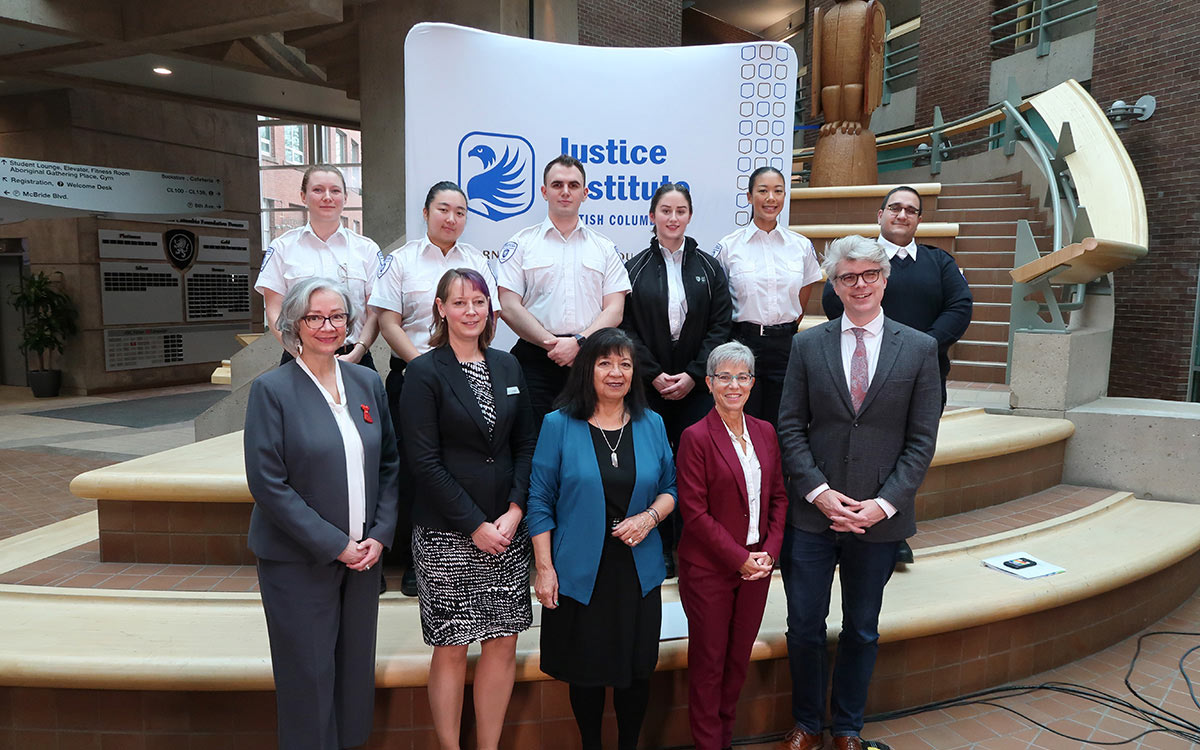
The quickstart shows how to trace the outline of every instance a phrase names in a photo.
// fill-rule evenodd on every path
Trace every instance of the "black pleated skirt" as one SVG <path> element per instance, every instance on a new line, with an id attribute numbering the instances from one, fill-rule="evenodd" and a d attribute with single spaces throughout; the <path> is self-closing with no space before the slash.
<path id="1" fill-rule="evenodd" d="M 657 663 L 662 611 L 660 587 L 656 587 L 643 598 L 631 549 L 617 538 L 606 535 L 596 581 L 590 602 L 586 605 L 561 594 L 557 609 L 543 609 L 540 634 L 541 670 L 555 679 L 582 686 L 628 687 L 634 679 L 649 679 Z"/>

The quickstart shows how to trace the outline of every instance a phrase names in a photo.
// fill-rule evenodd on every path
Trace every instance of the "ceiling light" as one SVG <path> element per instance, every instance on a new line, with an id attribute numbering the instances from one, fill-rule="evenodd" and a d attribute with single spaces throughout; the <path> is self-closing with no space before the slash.
<path id="1" fill-rule="evenodd" d="M 164 66 L 157 66 L 153 68 L 153 72 L 159 75 L 165 76 L 174 74 L 171 69 Z"/>

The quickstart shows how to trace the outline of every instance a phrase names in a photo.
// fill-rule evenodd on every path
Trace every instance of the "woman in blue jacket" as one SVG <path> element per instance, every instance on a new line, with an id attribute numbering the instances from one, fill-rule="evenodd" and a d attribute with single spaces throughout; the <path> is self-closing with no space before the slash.
<path id="1" fill-rule="evenodd" d="M 656 666 L 661 618 L 660 586 L 665 576 L 662 544 L 656 525 L 674 509 L 676 493 L 674 465 L 662 418 L 646 408 L 645 394 L 635 368 L 633 343 L 623 331 L 609 327 L 595 332 L 584 341 L 557 403 L 559 408 L 544 420 L 533 459 L 527 515 L 536 563 L 535 592 L 543 608 L 541 631 L 541 670 L 570 685 L 570 700 L 585 750 L 599 750 L 606 687 L 613 686 L 620 750 L 635 750 L 649 697 L 649 678 Z"/>

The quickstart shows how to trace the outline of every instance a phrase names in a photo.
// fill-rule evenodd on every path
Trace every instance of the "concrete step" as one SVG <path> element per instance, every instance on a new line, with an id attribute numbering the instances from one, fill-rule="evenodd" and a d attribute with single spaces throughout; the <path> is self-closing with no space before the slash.
<path id="1" fill-rule="evenodd" d="M 995 237 L 1015 237 L 1017 228 L 1016 218 L 1010 221 L 959 221 L 959 237 L 978 237 L 982 236 Z M 1030 221 L 1030 227 L 1035 237 L 1048 231 L 1047 225 L 1040 221 Z"/>
<path id="2" fill-rule="evenodd" d="M 999 384 L 1005 382 L 1006 362 L 979 362 L 963 360 L 952 360 L 950 379 L 981 383 L 995 383 Z"/>
<path id="3" fill-rule="evenodd" d="M 1004 303 L 1006 307 L 1011 301 L 1011 285 L 971 284 L 971 291 L 976 304 L 983 303 Z"/>
<path id="4" fill-rule="evenodd" d="M 1011 225 L 1013 230 L 1008 234 L 963 236 L 960 223 L 960 236 L 955 239 L 955 255 L 964 252 L 982 251 L 987 252 L 1013 252 L 1015 248 L 1015 224 Z M 1035 235 L 1035 243 L 1041 253 L 1047 253 L 1051 251 L 1052 238 L 1048 235 Z"/>
<path id="5" fill-rule="evenodd" d="M 1008 269 L 998 268 L 988 268 L 968 267 L 960 266 L 969 284 L 973 286 L 977 284 L 1000 285 L 1011 284 L 1012 280 Z"/>
<path id="6" fill-rule="evenodd" d="M 972 320 L 963 338 L 970 341 L 980 341 L 1001 343 L 1007 345 L 1009 330 L 1009 321 L 1002 321 Z"/>
<path id="7" fill-rule="evenodd" d="M 977 341 L 963 339 L 953 345 L 952 354 L 955 359 L 976 362 L 1004 363 L 1007 359 L 1007 341 Z"/>
<path id="8" fill-rule="evenodd" d="M 944 222 L 1015 222 L 1020 219 L 1024 219 L 1041 222 L 1043 218 L 1036 212 L 1025 206 L 995 206 L 968 208 L 947 209 L 939 205 L 936 215 L 936 220 Z"/>
<path id="9" fill-rule="evenodd" d="M 1013 268 L 1014 258 L 1014 251 L 964 251 L 956 246 L 955 261 L 964 272 L 969 269 L 1002 269 L 1007 270 Z"/>
<path id="10" fill-rule="evenodd" d="M 1007 299 L 1003 302 L 989 302 L 981 301 L 976 297 L 973 308 L 973 321 L 980 322 L 1002 322 L 1007 323 L 1010 319 L 1010 305 Z"/>
<path id="11" fill-rule="evenodd" d="M 939 198 L 960 196 L 1001 195 L 1007 195 L 1015 193 L 1023 193 L 1025 189 L 1018 179 L 1014 178 L 995 181 L 981 182 L 943 183 Z"/>
<path id="12" fill-rule="evenodd" d="M 937 206 L 938 211 L 980 208 L 1013 207 L 1019 207 L 1037 211 L 1037 204 L 1023 193 L 1011 193 L 1009 194 L 977 195 L 942 195 L 938 197 Z"/>

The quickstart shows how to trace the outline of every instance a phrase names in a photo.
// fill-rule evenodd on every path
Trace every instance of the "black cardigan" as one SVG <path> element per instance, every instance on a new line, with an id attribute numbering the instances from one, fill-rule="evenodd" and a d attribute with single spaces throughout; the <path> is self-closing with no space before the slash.
<path id="1" fill-rule="evenodd" d="M 632 288 L 626 302 L 621 327 L 634 340 L 639 370 L 648 383 L 664 371 L 670 374 L 686 372 L 700 385 L 706 374 L 706 360 L 713 348 L 730 340 L 732 304 L 726 276 L 714 257 L 700 250 L 693 238 L 686 236 L 681 269 L 688 310 L 677 342 L 671 341 L 667 311 L 668 289 L 665 262 L 657 240 L 652 238 L 650 246 L 632 258 L 626 265 Z"/>

